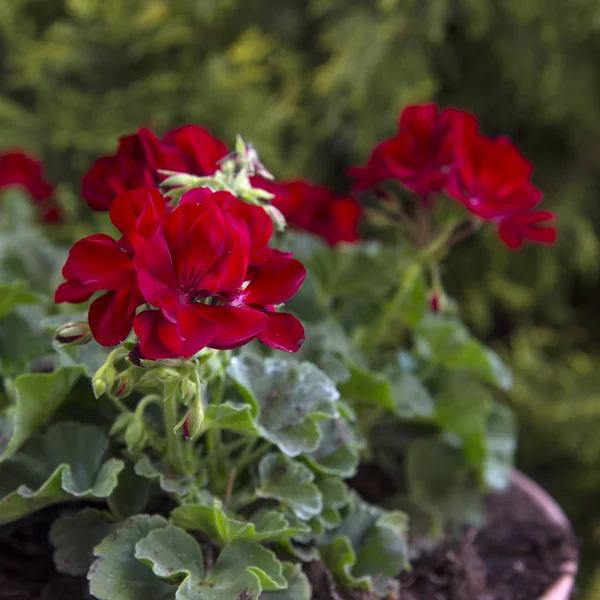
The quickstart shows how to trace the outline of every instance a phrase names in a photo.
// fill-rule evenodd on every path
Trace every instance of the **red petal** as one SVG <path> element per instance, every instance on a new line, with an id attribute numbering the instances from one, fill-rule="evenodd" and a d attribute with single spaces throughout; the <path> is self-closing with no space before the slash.
<path id="1" fill-rule="evenodd" d="M 97 342 L 104 346 L 115 346 L 126 339 L 131 330 L 135 312 L 142 300 L 138 293 L 131 289 L 124 289 L 117 292 L 110 292 L 98 298 L 91 304 L 88 316 L 90 328 Z"/>
<path id="2" fill-rule="evenodd" d="M 160 230 L 162 217 L 166 210 L 166 202 L 162 195 L 157 190 L 149 188 L 142 188 L 121 195 L 115 199 L 110 208 L 110 215 L 112 223 L 128 240 L 133 247 L 137 248 L 143 241 L 157 234 Z"/>
<path id="3" fill-rule="evenodd" d="M 255 338 L 268 324 L 267 315 L 257 310 L 245 307 L 221 306 L 214 306 L 199 304 L 192 304 L 191 308 L 198 317 L 217 323 L 219 327 L 218 331 L 210 344 L 210 348 L 221 349 L 229 349 L 239 347 Z"/>
<path id="4" fill-rule="evenodd" d="M 141 353 L 145 359 L 157 360 L 171 358 L 177 358 L 175 354 L 165 346 L 158 336 L 158 325 L 164 321 L 164 317 L 160 310 L 147 310 L 135 316 L 133 324 L 134 331 L 140 340 L 139 348 Z"/>
<path id="5" fill-rule="evenodd" d="M 94 290 L 91 291 L 77 279 L 70 279 L 70 280 L 59 285 L 55 293 L 55 304 L 66 302 L 73 303 L 80 303 L 89 299 L 93 295 Z"/>
<path id="6" fill-rule="evenodd" d="M 258 339 L 263 343 L 275 349 L 282 350 L 291 353 L 299 350 L 305 338 L 304 328 L 298 319 L 289 313 L 281 313 L 273 312 L 268 314 L 269 321 L 267 327 L 259 334 Z"/>
<path id="7" fill-rule="evenodd" d="M 302 284 L 306 276 L 306 269 L 298 260 L 285 258 L 268 261 L 259 267 L 256 275 L 246 289 L 243 298 L 245 303 L 261 305 L 272 304 L 278 304 L 286 301 L 296 293 Z"/>
<path id="8" fill-rule="evenodd" d="M 68 273 L 70 278 L 77 279 L 94 290 L 118 289 L 131 286 L 135 279 L 135 275 L 130 257 L 110 236 L 103 234 L 97 234 L 83 239 L 75 243 L 70 252 L 62 273 Z"/>
<path id="9" fill-rule="evenodd" d="M 205 129 L 196 125 L 192 124 L 168 132 L 164 137 L 165 142 L 176 146 L 185 155 L 187 162 L 195 175 L 209 175 L 218 169 L 218 161 L 227 154 L 227 147 L 225 143 L 219 139 L 215 138 Z"/>
<path id="10" fill-rule="evenodd" d="M 170 251 L 163 237 L 157 236 L 147 240 L 138 248 L 134 258 L 134 264 L 138 272 L 138 283 L 142 292 L 148 302 L 155 304 L 158 299 L 163 297 L 163 291 L 167 296 L 171 295 L 166 290 L 172 291 L 176 289 L 176 276 Z M 162 284 L 157 288 L 153 282 Z"/>

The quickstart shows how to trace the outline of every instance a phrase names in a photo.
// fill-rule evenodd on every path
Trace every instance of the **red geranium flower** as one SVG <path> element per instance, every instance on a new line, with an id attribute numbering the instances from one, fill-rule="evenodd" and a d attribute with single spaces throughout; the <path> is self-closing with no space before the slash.
<path id="1" fill-rule="evenodd" d="M 547 211 L 532 211 L 542 201 L 542 193 L 530 181 L 533 171 L 533 165 L 523 157 L 510 140 L 505 137 L 491 139 L 481 135 L 471 129 L 465 129 L 457 135 L 455 168 L 448 182 L 446 190 L 449 194 L 458 200 L 473 214 L 482 219 L 499 223 L 498 233 L 503 242 L 511 249 L 516 249 L 522 246 L 524 240 L 550 244 L 555 242 L 557 234 L 555 228 L 541 222 L 554 220 L 554 215 Z"/>
<path id="2" fill-rule="evenodd" d="M 117 154 L 98 158 L 83 178 L 82 195 L 92 208 L 99 211 L 108 210 L 114 199 L 122 193 L 141 187 L 154 187 L 165 177 L 158 173 L 159 170 L 169 170 L 190 173 L 196 175 L 209 175 L 215 172 L 218 167 L 218 161 L 228 153 L 225 143 L 211 136 L 209 132 L 197 125 L 189 125 L 169 132 L 160 140 L 147 128 L 142 128 L 135 134 L 121 137 Z"/>
<path id="3" fill-rule="evenodd" d="M 553 244 L 557 238 L 557 230 L 548 223 L 555 220 L 555 215 L 548 211 L 525 211 L 513 215 L 502 220 L 499 225 L 498 233 L 503 242 L 511 249 L 519 249 L 523 244 L 525 240 L 546 244 Z"/>
<path id="4" fill-rule="evenodd" d="M 329 245 L 334 246 L 340 242 L 353 243 L 359 239 L 358 226 L 362 213 L 361 207 L 357 200 L 350 196 L 338 196 L 325 186 L 312 185 L 303 181 L 292 181 L 281 183 L 271 182 L 259 177 L 254 177 L 250 179 L 253 186 L 259 187 L 276 195 L 271 202 L 284 216 L 288 224 L 295 228 L 309 232 L 319 236 L 326 240 Z"/>
<path id="5" fill-rule="evenodd" d="M 211 193 L 205 189 L 195 190 L 185 195 L 179 207 L 169 211 L 163 196 L 154 189 L 141 189 L 122 195 L 113 202 L 110 211 L 111 221 L 124 236 L 118 241 L 106 235 L 92 236 L 74 244 L 62 273 L 67 280 L 56 291 L 56 302 L 82 302 L 98 291 L 108 291 L 92 303 L 89 314 L 90 327 L 97 341 L 104 345 L 116 345 L 128 336 L 132 327 L 140 339 L 140 354 L 149 359 L 189 358 L 206 346 L 218 349 L 238 347 L 257 337 L 265 344 L 291 352 L 299 349 L 304 337 L 302 326 L 293 315 L 275 312 L 275 305 L 287 301 L 299 288 L 306 274 L 303 266 L 296 259 L 267 247 L 272 231 L 272 223 L 261 207 L 248 205 L 226 192 Z"/>
<path id="6" fill-rule="evenodd" d="M 373 188 L 387 180 L 394 179 L 424 198 L 432 194 L 441 192 L 445 185 L 454 162 L 454 134 L 457 126 L 467 120 L 469 128 L 477 129 L 477 122 L 473 116 L 457 109 L 449 108 L 440 112 L 436 104 L 410 105 L 401 112 L 398 123 L 398 134 L 378 145 L 372 152 L 365 167 L 352 167 L 347 173 L 355 179 L 352 188 L 354 192 L 362 192 Z"/>
<path id="7" fill-rule="evenodd" d="M 11 151 L 0 156 L 0 189 L 16 186 L 20 186 L 27 190 L 34 201 L 39 207 L 42 219 L 47 222 L 55 222 L 61 220 L 61 215 L 53 200 L 54 186 L 45 179 L 41 162 L 22 151 Z"/>

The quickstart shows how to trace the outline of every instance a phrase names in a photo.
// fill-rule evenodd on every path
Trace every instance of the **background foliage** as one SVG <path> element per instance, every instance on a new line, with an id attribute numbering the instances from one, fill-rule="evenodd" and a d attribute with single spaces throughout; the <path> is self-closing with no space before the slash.
<path id="1" fill-rule="evenodd" d="M 62 183 L 63 199 L 75 198 L 81 176 L 96 156 L 116 149 L 116 137 L 147 123 L 159 130 L 193 121 L 231 142 L 238 131 L 256 144 L 267 166 L 279 176 L 299 175 L 345 189 L 344 167 L 364 160 L 372 144 L 393 132 L 398 111 L 406 103 L 433 99 L 476 112 L 487 134 L 508 133 L 537 166 L 536 184 L 546 191 L 546 204 L 559 213 L 561 240 L 553 250 L 529 248 L 516 255 L 508 253 L 491 235 L 463 245 L 448 266 L 452 290 L 465 304 L 465 317 L 502 352 L 511 353 L 518 384 L 511 398 L 521 416 L 521 466 L 558 496 L 584 539 L 584 560 L 591 566 L 600 554 L 600 521 L 595 508 L 600 497 L 600 406 L 598 274 L 600 212 L 596 200 L 600 186 L 600 107 L 600 73 L 595 60 L 600 50 L 600 1 L 541 0 L 371 0 L 29 0 L 0 2 L 0 146 L 29 148 L 44 158 L 53 179 Z M 600 573 L 589 568 L 581 581 L 590 600 L 600 593 Z"/>

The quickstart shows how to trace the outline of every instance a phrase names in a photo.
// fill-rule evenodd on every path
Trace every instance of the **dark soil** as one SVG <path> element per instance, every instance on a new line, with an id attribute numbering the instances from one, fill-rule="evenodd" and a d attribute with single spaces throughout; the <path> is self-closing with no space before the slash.
<path id="1" fill-rule="evenodd" d="M 561 574 L 564 562 L 576 556 L 576 547 L 571 533 L 549 523 L 525 494 L 514 488 L 505 493 L 490 495 L 486 501 L 488 523 L 483 529 L 466 531 L 461 539 L 448 540 L 434 551 L 413 561 L 412 571 L 400 574 L 401 592 L 393 594 L 386 600 L 537 600 Z M 47 541 L 50 525 L 65 508 L 52 506 L 13 524 L 0 527 L 0 600 L 88 600 L 86 579 L 57 574 L 54 569 L 51 544 Z M 311 562 L 304 567 L 313 587 L 313 600 L 376 600 L 368 593 L 339 590 L 329 572 L 321 562 Z"/>

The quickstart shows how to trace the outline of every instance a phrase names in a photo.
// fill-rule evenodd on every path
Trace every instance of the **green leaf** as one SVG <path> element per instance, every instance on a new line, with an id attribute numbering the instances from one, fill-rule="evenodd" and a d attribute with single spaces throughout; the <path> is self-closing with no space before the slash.
<path id="1" fill-rule="evenodd" d="M 118 484 L 111 494 L 108 499 L 108 504 L 114 515 L 121 519 L 124 519 L 135 514 L 143 513 L 151 497 L 152 486 L 151 482 L 148 478 L 141 476 L 136 473 L 132 464 L 127 462 L 124 469 L 119 478 Z"/>
<path id="2" fill-rule="evenodd" d="M 504 489 L 508 486 L 512 469 L 514 465 L 514 459 L 516 450 L 517 430 L 514 416 L 509 407 L 494 402 L 486 422 L 487 431 L 486 440 L 486 460 L 484 470 L 484 478 L 486 486 L 495 489 Z"/>
<path id="3" fill-rule="evenodd" d="M 156 461 L 152 462 L 148 456 L 143 456 L 134 466 L 135 473 L 140 476 L 157 482 L 162 490 L 167 492 L 176 494 L 180 496 L 185 496 L 190 490 L 193 484 L 192 478 L 176 474 L 169 465 L 161 461 Z"/>
<path id="4" fill-rule="evenodd" d="M 138 560 L 151 567 L 155 575 L 162 579 L 179 580 L 183 577 L 175 596 L 177 600 L 233 600 L 237 598 L 256 599 L 262 590 L 278 590 L 286 587 L 287 582 L 283 574 L 283 567 L 272 552 L 260 546 L 241 542 L 237 542 L 226 547 L 221 553 L 212 571 L 205 575 L 201 548 L 197 541 L 181 529 L 171 526 L 153 531 L 136 544 L 135 555 Z"/>
<path id="5" fill-rule="evenodd" d="M 62 516 L 55 520 L 50 530 L 49 539 L 55 549 L 53 557 L 57 571 L 75 576 L 85 575 L 94 561 L 93 548 L 116 529 L 119 525 L 110 514 L 105 511 L 89 508 L 66 516 Z"/>
<path id="6" fill-rule="evenodd" d="M 332 508 L 334 509 L 341 508 L 347 505 L 350 500 L 350 496 L 348 488 L 342 479 L 336 477 L 319 475 L 315 482 L 321 493 L 323 500 L 323 506 L 326 508 Z"/>
<path id="7" fill-rule="evenodd" d="M 409 372 L 402 371 L 399 367 L 394 366 L 383 372 L 364 370 L 352 364 L 350 380 L 340 387 L 340 392 L 344 398 L 351 399 L 356 402 L 380 406 L 404 419 L 419 418 L 429 418 L 433 415 L 435 407 L 432 399 L 428 391 L 416 376 Z"/>
<path id="8" fill-rule="evenodd" d="M 204 418 L 203 429 L 214 428 L 226 429 L 240 434 L 254 437 L 259 435 L 259 431 L 254 422 L 252 407 L 247 404 L 228 402 L 216 405 L 211 403 L 204 408 Z"/>
<path id="9" fill-rule="evenodd" d="M 255 491 L 259 496 L 265 498 L 270 498 L 278 500 L 288 507 L 302 520 L 307 520 L 320 514 L 323 507 L 321 491 L 313 482 L 315 476 L 311 469 L 300 463 L 289 459 L 284 456 L 276 454 L 270 454 L 262 458 L 259 467 L 260 487 Z"/>
<path id="10" fill-rule="evenodd" d="M 353 476 L 358 468 L 360 447 L 351 424 L 345 419 L 337 419 L 318 422 L 321 430 L 321 442 L 316 451 L 305 457 L 314 470 L 324 474 L 348 478 Z"/>
<path id="11" fill-rule="evenodd" d="M 411 499 L 438 512 L 444 519 L 456 524 L 481 524 L 483 515 L 480 495 L 475 474 L 459 451 L 437 439 L 424 439 L 410 443 L 406 455 L 406 473 Z"/>
<path id="12" fill-rule="evenodd" d="M 394 577 L 400 570 L 408 568 L 409 564 L 408 531 L 408 518 L 405 512 L 393 511 L 379 517 L 370 531 L 363 541 L 359 549 L 354 570 L 355 575 L 359 577 L 364 575 Z"/>
<path id="13" fill-rule="evenodd" d="M 261 593 L 258 600 L 311 600 L 312 594 L 312 590 L 308 580 L 302 570 L 301 565 L 283 562 L 283 575 L 287 582 L 287 588 L 282 590 L 270 591 L 266 591 Z"/>
<path id="14" fill-rule="evenodd" d="M 17 306 L 27 304 L 34 304 L 39 303 L 42 299 L 40 295 L 28 289 L 28 284 L 23 281 L 15 281 L 10 283 L 4 282 L 0 282 L 0 318 L 5 316 Z"/>
<path id="15" fill-rule="evenodd" d="M 333 382 L 320 370 L 314 365 L 306 362 L 300 363 L 291 360 L 263 359 L 253 355 L 247 354 L 232 359 L 228 372 L 235 382 L 245 401 L 253 407 L 257 427 L 262 437 L 279 447 L 282 452 L 292 457 L 313 451 L 319 446 L 320 432 L 315 420 L 337 417 L 336 402 L 339 398 L 339 394 Z"/>
<path id="16" fill-rule="evenodd" d="M 291 537 L 300 531 L 290 527 L 289 523 L 281 512 L 275 511 L 265 511 L 251 521 L 233 517 L 228 515 L 223 507 L 222 502 L 216 498 L 212 498 L 212 503 L 202 504 L 186 504 L 175 509 L 171 514 L 171 520 L 174 524 L 187 530 L 201 530 L 212 540 L 223 546 L 235 540 L 242 540 L 257 543 L 261 543 L 277 541 Z"/>
<path id="17" fill-rule="evenodd" d="M 13 434 L 0 460 L 4 460 L 14 454 L 25 441 L 47 423 L 59 407 L 66 401 L 73 386 L 83 371 L 80 367 L 61 368 L 49 374 L 41 373 L 28 373 L 21 375 L 11 382 L 4 381 L 11 401 L 15 404 L 15 410 L 13 416 Z"/>
<path id="18" fill-rule="evenodd" d="M 53 342 L 53 346 L 60 360 L 60 364 L 66 367 L 82 367 L 85 375 L 90 378 L 104 365 L 107 358 L 113 348 L 108 348 L 100 345 L 93 339 L 85 344 L 73 346 L 62 345 L 55 341 Z"/>
<path id="19" fill-rule="evenodd" d="M 471 336 L 463 324 L 440 315 L 429 315 L 418 324 L 415 342 L 417 353 L 425 360 L 450 370 L 456 370 L 470 373 L 502 389 L 510 389 L 512 385 L 512 376 L 509 370 L 495 352 L 484 346 Z"/>
<path id="20" fill-rule="evenodd" d="M 460 439 L 463 454 L 469 463 L 475 468 L 483 480 L 487 452 L 486 443 L 487 431 L 486 422 L 492 403 L 491 394 L 480 384 L 457 376 L 445 379 L 438 400 L 436 419 L 442 430 L 452 433 Z"/>
<path id="21" fill-rule="evenodd" d="M 339 528 L 328 535 L 322 548 L 323 560 L 340 581 L 347 587 L 370 590 L 379 596 L 386 595 L 396 584 L 391 578 L 408 565 L 407 515 L 401 511 L 386 512 L 382 509 L 362 501 L 357 494 L 353 494 L 343 522 Z"/>
<path id="22" fill-rule="evenodd" d="M 102 431 L 93 426 L 74 423 L 59 423 L 49 429 L 43 436 L 30 439 L 17 454 L 0 464 L 0 524 L 13 521 L 51 504 L 68 500 L 88 498 L 107 498 L 117 485 L 118 476 L 125 464 L 120 460 L 113 459 L 103 462 L 103 458 L 108 446 L 108 441 Z"/>
<path id="23" fill-rule="evenodd" d="M 157 579 L 152 570 L 135 557 L 136 544 L 154 531 L 165 527 L 167 523 L 162 516 L 137 515 L 128 519 L 112 534 L 104 538 L 94 549 L 95 560 L 88 573 L 89 589 L 92 595 L 100 600 L 172 600 L 174 587 Z"/>

